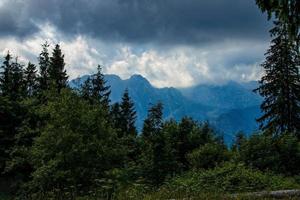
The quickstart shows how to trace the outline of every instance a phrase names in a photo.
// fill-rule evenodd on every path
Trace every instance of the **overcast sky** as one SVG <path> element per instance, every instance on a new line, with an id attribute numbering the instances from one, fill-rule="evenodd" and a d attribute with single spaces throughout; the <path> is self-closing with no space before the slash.
<path id="1" fill-rule="evenodd" d="M 117 74 L 123 78 L 127 78 L 134 74 L 140 74 L 147 78 L 154 86 L 161 87 L 169 86 L 178 87 L 186 87 L 201 83 L 223 83 L 229 80 L 242 81 L 257 80 L 262 72 L 259 65 L 262 61 L 270 39 L 268 32 L 270 25 L 267 21 L 267 17 L 263 15 L 255 4 L 255 0 L 0 0 L 0 52 L 2 57 L 9 50 L 24 63 L 29 60 L 37 64 L 37 57 L 41 49 L 41 45 L 46 40 L 52 44 L 59 43 L 65 55 L 67 71 L 71 78 L 95 72 L 97 64 L 103 65 L 105 73 Z"/>

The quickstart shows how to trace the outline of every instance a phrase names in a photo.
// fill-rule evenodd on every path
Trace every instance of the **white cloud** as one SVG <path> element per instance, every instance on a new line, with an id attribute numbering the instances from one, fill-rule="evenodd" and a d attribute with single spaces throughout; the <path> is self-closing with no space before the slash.
<path id="1" fill-rule="evenodd" d="M 37 57 L 41 50 L 41 45 L 46 40 L 51 43 L 54 44 L 59 42 L 65 55 L 66 68 L 70 78 L 75 78 L 80 75 L 89 74 L 95 71 L 97 64 L 105 65 L 104 72 L 116 74 L 124 78 L 128 78 L 134 74 L 140 74 L 147 78 L 154 86 L 159 87 L 173 86 L 174 87 L 186 87 L 201 83 L 222 83 L 228 80 L 245 81 L 256 80 L 260 77 L 261 71 L 258 65 L 262 58 L 267 45 L 254 41 L 250 42 L 238 41 L 227 41 L 209 46 L 196 47 L 186 46 L 175 46 L 171 48 L 155 46 L 140 46 L 132 44 L 110 43 L 79 35 L 69 38 L 60 33 L 57 29 L 47 22 L 46 24 L 37 24 L 41 31 L 23 41 L 17 40 L 11 37 L 7 38 L 0 38 L 0 52 L 3 56 L 9 49 L 15 55 L 19 56 L 19 60 L 25 63 L 28 59 L 33 62 L 37 62 Z"/>

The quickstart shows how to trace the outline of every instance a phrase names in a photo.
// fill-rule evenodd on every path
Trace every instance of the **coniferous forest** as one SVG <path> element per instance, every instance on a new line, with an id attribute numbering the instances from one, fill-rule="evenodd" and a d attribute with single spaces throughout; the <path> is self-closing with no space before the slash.
<path id="1" fill-rule="evenodd" d="M 0 68 L 0 198 L 7 199 L 236 199 L 238 195 L 253 192 L 294 189 L 300 189 L 300 74 L 299 33 L 300 17 L 298 0 L 270 1 L 256 0 L 257 4 L 263 12 L 267 12 L 274 22 L 269 34 L 272 40 L 261 65 L 264 71 L 264 75 L 259 82 L 259 87 L 253 91 L 261 95 L 264 100 L 261 105 L 262 115 L 256 120 L 260 125 L 260 131 L 247 137 L 242 133 L 237 134 L 234 143 L 230 146 L 224 143 L 222 136 L 207 122 L 196 121 L 187 116 L 178 121 L 174 119 L 163 120 L 164 105 L 160 102 L 149 106 L 147 117 L 144 121 L 142 130 L 138 130 L 135 125 L 137 115 L 134 104 L 130 96 L 130 90 L 126 89 L 120 102 L 111 104 L 110 99 L 110 86 L 106 83 L 101 66 L 95 66 L 96 73 L 92 75 L 77 90 L 69 87 L 64 55 L 59 44 L 52 46 L 45 41 L 37 60 L 33 60 L 26 65 L 21 64 L 16 56 L 7 51 Z"/>

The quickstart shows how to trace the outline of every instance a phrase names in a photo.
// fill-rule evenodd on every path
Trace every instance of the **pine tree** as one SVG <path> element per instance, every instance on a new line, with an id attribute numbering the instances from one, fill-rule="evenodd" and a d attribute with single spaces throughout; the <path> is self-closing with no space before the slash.
<path id="1" fill-rule="evenodd" d="M 136 112 L 134 109 L 134 104 L 129 95 L 128 89 L 126 89 L 123 95 L 122 100 L 120 107 L 120 128 L 122 133 L 126 135 L 130 135 L 135 136 L 137 133 L 135 125 L 136 116 Z"/>
<path id="2" fill-rule="evenodd" d="M 256 0 L 256 3 L 260 8 L 263 12 L 267 12 L 269 20 L 274 18 L 271 17 L 273 16 L 281 22 L 287 24 L 287 29 L 292 40 L 299 40 L 300 34 L 299 30 L 300 22 L 300 1 L 298 0 L 286 0 L 274 1 L 260 0 Z"/>
<path id="3" fill-rule="evenodd" d="M 10 93 L 12 88 L 13 70 L 11 62 L 12 57 L 9 52 L 8 52 L 4 59 L 5 59 L 2 66 L 1 65 L 0 87 L 1 87 L 0 90 L 2 96 L 8 96 Z"/>
<path id="4" fill-rule="evenodd" d="M 111 92 L 110 90 L 110 86 L 106 86 L 106 82 L 102 73 L 102 69 L 100 65 L 98 65 L 96 74 L 92 75 L 92 90 L 91 94 L 93 98 L 93 99 L 97 100 L 100 104 L 104 108 L 108 111 L 109 111 L 109 105 L 110 101 L 109 97 Z"/>
<path id="5" fill-rule="evenodd" d="M 23 76 L 23 67 L 22 65 L 18 63 L 17 59 L 13 62 L 11 61 L 12 57 L 9 53 L 6 56 L 2 66 L 1 74 L 0 79 L 0 90 L 2 95 L 4 96 L 8 96 L 10 100 L 15 101 L 17 101 L 25 95 L 25 90 Z"/>
<path id="6" fill-rule="evenodd" d="M 255 91 L 265 98 L 261 106 L 261 108 L 264 113 L 257 121 L 261 123 L 261 129 L 273 135 L 280 135 L 286 131 L 291 132 L 300 132 L 300 94 L 299 55 L 296 43 L 290 40 L 286 26 L 286 25 L 279 22 L 275 22 L 275 27 L 270 32 L 271 36 L 275 37 L 272 41 L 270 49 L 266 52 L 266 60 L 262 65 L 265 71 L 265 74 L 260 81 L 260 86 Z"/>
<path id="7" fill-rule="evenodd" d="M 91 79 L 92 78 L 88 77 L 81 86 L 80 90 L 80 94 L 82 98 L 90 102 L 91 102 L 91 98 L 92 86 Z"/>
<path id="8" fill-rule="evenodd" d="M 40 75 L 38 79 L 39 84 L 39 88 L 41 91 L 48 90 L 49 88 L 49 72 L 48 74 L 50 64 L 50 60 L 48 51 L 49 45 L 47 42 L 42 45 L 42 47 L 43 49 L 39 56 L 38 61 L 39 59 Z"/>
<path id="9" fill-rule="evenodd" d="M 29 62 L 26 69 L 25 70 L 24 75 L 25 73 L 25 85 L 28 97 L 29 96 L 33 96 L 36 92 L 38 86 L 37 83 L 37 71 L 35 65 Z"/>
<path id="10" fill-rule="evenodd" d="M 68 76 L 67 76 L 65 68 L 64 55 L 63 55 L 59 45 L 57 44 L 53 50 L 52 55 L 50 58 L 50 63 L 48 71 L 49 75 L 50 83 L 51 83 L 53 87 L 57 89 L 58 93 L 60 93 L 61 89 L 66 88 L 67 86 L 67 82 Z"/>
<path id="11" fill-rule="evenodd" d="M 148 138 L 155 134 L 160 132 L 162 128 L 163 122 L 163 112 L 162 114 L 163 107 L 162 103 L 159 103 L 153 106 L 149 109 L 147 119 L 145 119 L 142 132 L 142 136 Z"/>
<path id="12" fill-rule="evenodd" d="M 166 151 L 166 142 L 162 131 L 163 123 L 163 113 L 162 111 L 163 107 L 162 103 L 158 103 L 150 108 L 148 112 L 148 116 L 144 123 L 142 134 L 143 143 L 142 146 L 141 161 L 143 168 L 143 175 L 152 183 L 157 185 L 162 182 L 167 174 L 168 168 L 168 160 L 166 157 L 167 152 Z"/>
<path id="13" fill-rule="evenodd" d="M 195 126 L 195 122 L 190 118 L 186 117 L 184 117 L 179 124 L 179 129 L 178 134 L 176 140 L 176 155 L 178 163 L 180 163 L 182 170 L 186 170 L 188 166 L 188 162 L 186 157 L 189 150 L 190 151 L 192 147 L 192 146 L 189 141 L 189 134 L 191 133 Z"/>
<path id="14" fill-rule="evenodd" d="M 17 100 L 17 101 L 22 99 L 22 98 L 26 96 L 26 91 L 24 78 L 24 74 L 23 65 L 22 66 L 19 62 L 18 64 L 18 57 L 17 59 L 16 57 L 15 62 L 12 63 L 13 74 L 12 91 L 10 92 L 13 100 Z"/>
<path id="15" fill-rule="evenodd" d="M 7 151 L 12 145 L 12 140 L 14 136 L 14 130 L 15 132 L 14 125 L 14 119 L 13 106 L 11 101 L 5 96 L 0 96 L 0 178 L 3 174 L 3 172 L 5 168 L 5 164 L 9 157 L 9 153 Z"/>
<path id="16" fill-rule="evenodd" d="M 14 144 L 15 136 L 21 123 L 23 119 L 22 112 L 22 108 L 20 102 L 25 95 L 22 64 L 21 66 L 17 61 L 11 62 L 12 56 L 8 53 L 3 63 L 1 75 L 0 80 L 0 86 L 1 90 L 0 103 L 1 104 L 0 111 L 0 173 L 2 173 L 9 158 L 10 151 L 11 151 Z"/>
<path id="17" fill-rule="evenodd" d="M 121 119 L 121 113 L 120 104 L 117 102 L 112 105 L 110 110 L 111 120 L 113 124 L 115 129 L 117 129 L 118 135 L 120 137 L 122 137 L 120 126 L 121 122 L 120 123 Z"/>

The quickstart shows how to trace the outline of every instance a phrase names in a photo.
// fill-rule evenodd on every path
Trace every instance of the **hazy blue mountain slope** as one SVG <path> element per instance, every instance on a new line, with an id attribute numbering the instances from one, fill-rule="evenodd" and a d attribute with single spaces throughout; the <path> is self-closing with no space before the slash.
<path id="1" fill-rule="evenodd" d="M 207 106 L 202 106 L 201 104 L 192 102 L 183 96 L 180 91 L 174 88 L 156 88 L 151 85 L 145 78 L 139 75 L 133 75 L 130 79 L 122 80 L 118 76 L 114 75 L 106 75 L 105 78 L 107 80 L 107 84 L 111 86 L 111 99 L 112 103 L 119 102 L 125 89 L 128 87 L 129 93 L 135 104 L 135 107 L 138 115 L 137 122 L 137 126 L 141 129 L 143 121 L 146 118 L 148 109 L 151 105 L 156 103 L 160 101 L 164 106 L 164 118 L 171 118 L 180 119 L 184 116 L 190 116 L 198 120 L 203 120 L 207 119 L 206 113 L 212 109 Z M 74 88 L 79 88 L 82 83 L 86 80 L 88 76 L 83 76 L 83 77 L 70 81 L 70 86 Z"/>
<path id="2" fill-rule="evenodd" d="M 195 102 L 200 103 L 204 105 L 211 106 L 223 109 L 229 109 L 244 108 L 254 106 L 260 104 L 261 98 L 252 91 L 257 86 L 256 82 L 252 82 L 241 84 L 231 81 L 224 85 L 219 86 L 211 85 L 199 85 L 191 88 L 181 89 L 183 95 L 189 99 Z"/>
<path id="3" fill-rule="evenodd" d="M 139 75 L 134 75 L 128 79 L 124 80 L 115 75 L 105 75 L 105 79 L 107 80 L 107 84 L 111 86 L 111 99 L 112 103 L 119 102 L 125 89 L 128 88 L 130 96 L 133 99 L 138 116 L 137 121 L 137 125 L 140 130 L 142 126 L 143 121 L 147 115 L 147 111 L 150 105 L 161 101 L 164 105 L 164 116 L 166 119 L 171 118 L 178 120 L 185 116 L 189 116 L 200 121 L 209 120 L 224 136 L 226 141 L 230 143 L 237 131 L 242 131 L 248 134 L 257 129 L 257 125 L 255 120 L 259 115 L 259 105 L 261 101 L 260 97 L 251 91 L 257 86 L 257 82 L 250 82 L 241 84 L 233 82 L 230 82 L 222 86 L 206 85 L 199 85 L 195 87 L 182 89 L 170 88 L 155 88 L 143 77 Z M 69 83 L 72 88 L 79 88 L 82 83 L 86 80 L 88 76 L 83 76 L 73 80 Z"/>
<path id="4" fill-rule="evenodd" d="M 216 119 L 212 121 L 212 123 L 224 136 L 226 143 L 231 143 L 236 133 L 241 131 L 245 134 L 248 135 L 258 130 L 258 125 L 256 121 L 256 120 L 261 114 L 259 106 L 251 106 L 253 107 L 249 107 L 240 109 L 233 109 L 227 112 L 222 114 Z"/>

